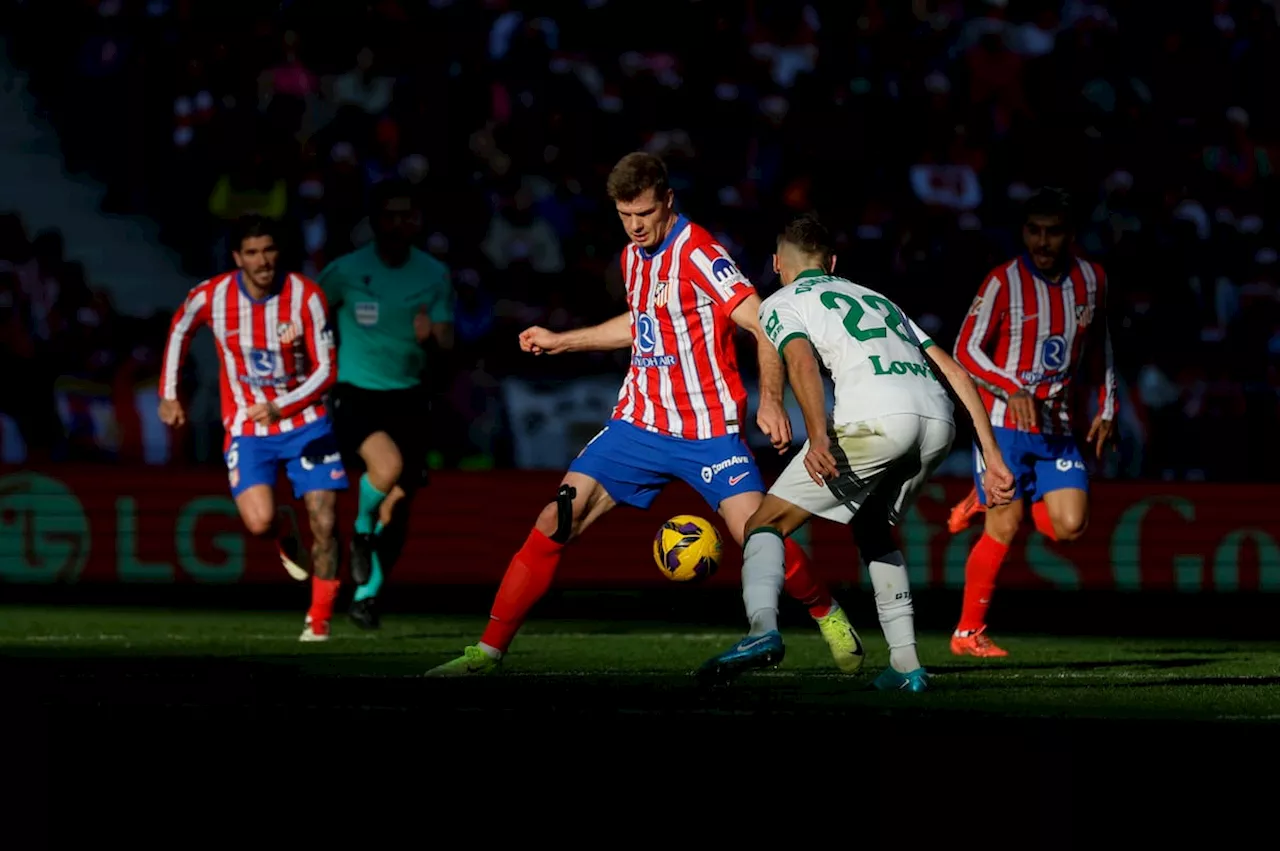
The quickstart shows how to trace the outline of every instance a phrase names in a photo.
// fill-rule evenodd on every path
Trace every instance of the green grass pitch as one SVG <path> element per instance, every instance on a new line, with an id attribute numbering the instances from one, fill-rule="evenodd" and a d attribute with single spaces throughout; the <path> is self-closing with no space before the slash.
<path id="1" fill-rule="evenodd" d="M 863 671 L 853 677 L 837 673 L 816 628 L 789 628 L 786 660 L 779 668 L 748 675 L 732 685 L 709 691 L 697 688 L 690 674 L 700 663 L 741 636 L 729 631 L 655 624 L 531 620 L 516 641 L 501 673 L 482 682 L 425 680 L 419 675 L 477 640 L 484 618 L 391 614 L 379 632 L 364 633 L 337 617 L 331 642 L 300 645 L 301 617 L 281 612 L 0 606 L 0 655 L 6 666 L 64 699 L 102 700 L 123 695 L 136 702 L 262 703 L 305 692 L 310 698 L 392 712 L 423 700 L 462 711 L 535 703 L 541 708 L 590 706 L 613 713 L 780 713 L 819 716 L 841 713 L 904 711 L 942 718 L 959 714 L 1036 718 L 1252 722 L 1280 720 L 1280 643 L 999 635 L 1012 656 L 998 661 L 958 659 L 950 654 L 945 634 L 921 635 L 920 658 L 934 675 L 932 692 L 923 695 L 883 694 L 869 690 L 870 681 L 888 661 L 886 648 L 875 623 L 858 625 L 868 651 Z"/>

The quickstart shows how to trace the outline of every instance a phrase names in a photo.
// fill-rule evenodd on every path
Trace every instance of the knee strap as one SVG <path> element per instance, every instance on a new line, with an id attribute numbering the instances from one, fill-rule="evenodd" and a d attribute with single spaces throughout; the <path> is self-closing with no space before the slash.
<path id="1" fill-rule="evenodd" d="M 562 544 L 567 543 L 572 533 L 573 527 L 573 501 L 576 497 L 576 489 L 568 485 L 562 485 L 557 495 L 557 507 L 558 519 L 556 532 L 549 537 L 554 542 Z"/>

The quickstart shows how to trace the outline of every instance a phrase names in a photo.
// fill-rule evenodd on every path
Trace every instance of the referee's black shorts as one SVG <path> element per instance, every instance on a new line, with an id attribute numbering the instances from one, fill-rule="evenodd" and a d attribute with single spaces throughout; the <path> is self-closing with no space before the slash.
<path id="1" fill-rule="evenodd" d="M 428 466 L 426 457 L 429 448 L 430 398 L 424 387 L 389 390 L 371 390 L 340 382 L 331 390 L 329 404 L 330 414 L 345 466 L 349 472 L 363 470 L 365 465 L 359 455 L 359 449 L 367 438 L 377 432 L 385 432 L 399 449 L 404 462 L 400 485 L 408 491 L 426 483 Z"/>

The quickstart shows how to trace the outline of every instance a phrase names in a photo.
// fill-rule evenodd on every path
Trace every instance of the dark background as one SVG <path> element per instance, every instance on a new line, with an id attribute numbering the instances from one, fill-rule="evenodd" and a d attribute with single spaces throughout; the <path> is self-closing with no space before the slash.
<path id="1" fill-rule="evenodd" d="M 766 295 L 777 284 L 768 268 L 772 234 L 787 214 L 817 208 L 841 235 L 840 270 L 886 292 L 947 346 L 986 270 L 1019 250 L 1015 204 L 1039 184 L 1060 184 L 1073 192 L 1082 222 L 1078 248 L 1108 269 L 1122 406 L 1120 451 L 1095 472 L 1100 477 L 1271 481 L 1277 378 L 1277 107 L 1266 82 L 1280 77 L 1275 5 L 1258 2 L 1141 3 L 1080 0 L 740 3 L 598 0 L 547 2 L 202 3 L 161 0 L 7 1 L 8 50 L 62 138 L 68 170 L 106 182 L 105 214 L 140 213 L 160 221 L 164 242 L 180 251 L 191 283 L 228 267 L 225 224 L 245 209 L 258 209 L 289 224 L 297 267 L 310 274 L 368 237 L 364 202 L 372 183 L 395 173 L 416 181 L 428 214 L 422 245 L 451 266 L 458 295 L 458 353 L 432 373 L 439 392 L 435 466 L 510 466 L 512 423 L 500 388 L 511 378 L 562 381 L 593 373 L 621 377 L 624 354 L 527 359 L 513 343 L 516 331 L 534 322 L 561 329 L 606 318 L 622 308 L 617 258 L 624 240 L 602 189 L 607 170 L 623 153 L 640 147 L 667 157 L 681 209 L 719 236 Z M 66 256 L 57 234 L 25 231 L 20 196 L 0 224 L 5 364 L 38 363 L 4 404 L 34 445 L 65 458 L 118 457 L 80 416 L 52 417 L 53 394 L 155 379 L 167 316 L 125 316 L 113 309 L 112 282 Z M 219 463 L 187 442 L 175 445 L 168 460 Z"/>

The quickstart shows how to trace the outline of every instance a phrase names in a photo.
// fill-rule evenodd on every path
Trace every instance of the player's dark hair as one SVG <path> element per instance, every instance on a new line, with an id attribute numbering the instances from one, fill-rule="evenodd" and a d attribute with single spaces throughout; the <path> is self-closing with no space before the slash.
<path id="1" fill-rule="evenodd" d="M 1063 189 L 1056 187 L 1043 187 L 1034 193 L 1024 202 L 1022 219 L 1024 223 L 1033 216 L 1060 216 L 1069 227 L 1073 224 L 1073 206 L 1071 196 Z"/>
<path id="2" fill-rule="evenodd" d="M 660 201 L 665 199 L 670 186 L 668 172 L 664 162 L 657 156 L 644 152 L 634 152 L 624 156 L 614 167 L 607 178 L 607 192 L 611 200 L 627 202 L 635 199 L 652 187 L 656 199 Z"/>
<path id="3" fill-rule="evenodd" d="M 792 220 L 779 235 L 777 241 L 778 247 L 789 245 L 808 257 L 816 257 L 821 260 L 823 268 L 827 268 L 835 251 L 834 239 L 828 228 L 812 213 L 806 213 Z"/>
<path id="4" fill-rule="evenodd" d="M 373 213 L 381 213 L 392 201 L 406 199 L 416 206 L 416 196 L 412 186 L 408 181 L 397 178 L 380 181 L 374 185 L 370 193 L 370 206 Z"/>
<path id="5" fill-rule="evenodd" d="M 249 214 L 238 219 L 232 231 L 232 242 L 233 250 L 240 251 L 246 239 L 271 236 L 275 242 L 279 243 L 280 239 L 275 222 L 263 216 L 256 214 Z"/>

